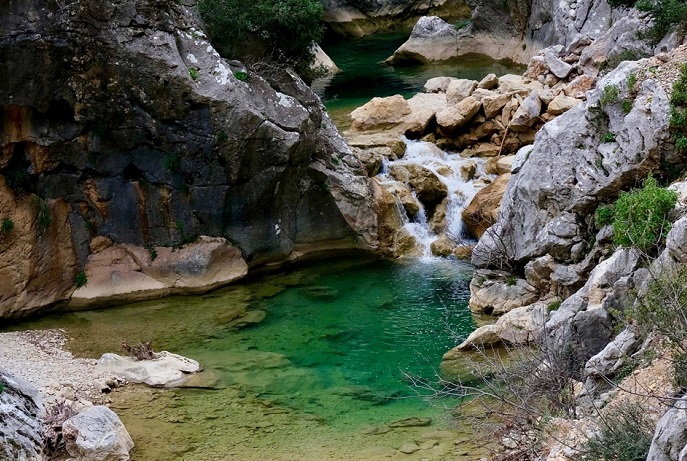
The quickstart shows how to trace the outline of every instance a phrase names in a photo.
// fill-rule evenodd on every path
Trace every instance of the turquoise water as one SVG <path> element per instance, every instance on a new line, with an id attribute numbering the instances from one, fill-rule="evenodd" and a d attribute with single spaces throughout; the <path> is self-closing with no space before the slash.
<path id="1" fill-rule="evenodd" d="M 422 90 L 424 84 L 428 79 L 439 76 L 446 76 L 479 80 L 489 73 L 494 73 L 500 76 L 507 73 L 523 73 L 524 67 L 516 64 L 495 60 L 483 55 L 466 56 L 447 63 L 438 63 L 421 66 L 388 66 L 383 62 L 408 38 L 410 31 L 376 34 L 356 39 L 326 43 L 321 46 L 341 70 L 331 78 L 322 79 L 313 83 L 313 88 L 323 99 L 331 115 L 340 127 L 347 128 L 349 124 L 346 119 L 352 110 L 364 104 L 374 97 L 383 97 L 398 94 L 408 97 Z"/>
<path id="2" fill-rule="evenodd" d="M 269 459 L 289 459 L 311 449 L 310 442 L 317 439 L 320 459 L 337 459 L 343 445 L 348 451 L 347 459 L 369 459 L 355 452 L 371 444 L 395 447 L 399 437 L 409 437 L 407 430 L 377 435 L 370 441 L 360 436 L 397 420 L 410 417 L 432 417 L 432 430 L 445 426 L 443 411 L 417 396 L 406 375 L 432 378 L 438 369 L 442 354 L 475 329 L 467 304 L 472 267 L 462 262 L 440 259 L 427 261 L 344 261 L 315 264 L 280 275 L 272 275 L 203 296 L 176 297 L 101 310 L 55 315 L 21 326 L 25 328 L 67 328 L 71 339 L 68 347 L 78 355 L 94 358 L 105 352 L 116 351 L 123 340 L 131 343 L 152 340 L 154 348 L 168 350 L 199 360 L 216 380 L 209 390 L 187 389 L 173 390 L 172 405 L 162 405 L 156 411 L 160 421 L 184 421 L 158 430 L 169 431 L 169 437 L 188 441 L 181 457 L 165 452 L 165 443 L 151 451 L 152 441 L 139 448 L 139 459 L 215 459 L 219 451 L 241 452 L 240 460 L 264 457 L 269 447 Z M 151 422 L 131 410 L 136 405 L 125 402 L 120 412 L 135 438 L 146 441 Z M 274 429 L 263 434 L 249 433 L 255 447 L 226 439 L 227 427 L 237 433 L 247 430 L 246 415 Z M 266 402 L 271 412 L 264 412 Z"/>

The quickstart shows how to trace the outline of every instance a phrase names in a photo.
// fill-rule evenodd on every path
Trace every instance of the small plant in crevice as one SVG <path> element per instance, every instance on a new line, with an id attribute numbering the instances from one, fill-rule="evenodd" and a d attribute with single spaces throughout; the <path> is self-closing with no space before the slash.
<path id="1" fill-rule="evenodd" d="M 517 283 L 517 278 L 514 276 L 509 276 L 506 280 L 506 285 L 510 287 L 511 286 L 515 286 Z"/>
<path id="2" fill-rule="evenodd" d="M 556 311 L 560 306 L 561 305 L 561 301 L 559 300 L 554 300 L 556 301 L 551 301 L 547 306 L 547 311 L 550 312 Z"/>
<path id="3" fill-rule="evenodd" d="M 617 141 L 616 140 L 616 136 L 612 132 L 608 132 L 602 137 L 603 142 L 608 143 Z"/>
<path id="4" fill-rule="evenodd" d="M 228 136 L 226 132 L 222 130 L 221 130 L 216 133 L 215 138 L 217 142 L 224 142 L 228 140 Z"/>
<path id="5" fill-rule="evenodd" d="M 199 76 L 199 69 L 197 68 L 189 68 L 189 73 L 190 77 L 194 80 L 197 80 Z"/>
<path id="6" fill-rule="evenodd" d="M 614 236 L 613 240 L 616 245 L 637 248 L 646 253 L 653 251 L 664 242 L 665 238 L 671 227 L 671 223 L 667 217 L 673 209 L 677 200 L 676 192 L 660 187 L 654 177 L 650 176 L 644 180 L 643 188 L 621 193 L 615 204 L 615 211 L 613 217 Z"/>
<path id="7" fill-rule="evenodd" d="M 629 99 L 623 99 L 621 108 L 622 106 L 623 113 L 628 114 L 631 112 L 633 105 L 633 101 Z"/>
<path id="8" fill-rule="evenodd" d="M 248 73 L 244 71 L 236 71 L 235 73 L 234 71 L 234 75 L 237 79 L 238 80 L 244 82 L 248 82 L 250 79 L 250 77 Z"/>
<path id="9" fill-rule="evenodd" d="M 151 341 L 143 342 L 139 343 L 135 345 L 130 345 L 124 340 L 121 345 L 121 349 L 129 355 L 130 357 L 140 361 L 143 360 L 152 360 L 156 358 L 156 355 L 152 347 Z"/>
<path id="10" fill-rule="evenodd" d="M 637 74 L 634 72 L 632 72 L 628 75 L 627 80 L 627 85 L 628 91 L 633 92 L 635 91 L 635 86 L 637 82 Z"/>
<path id="11" fill-rule="evenodd" d="M 35 205 L 37 209 L 37 223 L 40 234 L 47 229 L 50 225 L 52 221 L 52 216 L 51 212 L 50 207 L 46 201 L 36 196 Z"/>
<path id="12" fill-rule="evenodd" d="M 0 380 L 0 393 L 1 395 L 4 391 L 7 385 L 4 381 Z"/>
<path id="13" fill-rule="evenodd" d="M 8 218 L 4 218 L 0 226 L 0 232 L 5 235 L 10 233 L 13 231 L 14 227 L 14 223 L 12 219 Z"/>
<path id="14" fill-rule="evenodd" d="M 599 103 L 602 108 L 612 105 L 619 102 L 619 92 L 618 88 L 614 85 L 606 85 L 602 90 L 601 97 L 600 95 Z"/>
<path id="15" fill-rule="evenodd" d="M 151 262 L 155 260 L 156 259 L 158 255 L 157 251 L 155 247 L 152 243 L 146 243 L 144 247 L 148 250 Z"/>
<path id="16" fill-rule="evenodd" d="M 76 276 L 74 282 L 76 287 L 79 288 L 86 286 L 88 282 L 87 277 L 84 271 L 80 271 Z"/>

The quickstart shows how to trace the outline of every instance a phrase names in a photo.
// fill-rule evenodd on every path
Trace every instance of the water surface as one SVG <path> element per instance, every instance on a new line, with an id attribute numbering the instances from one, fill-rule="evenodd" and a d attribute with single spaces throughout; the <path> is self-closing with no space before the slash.
<path id="1" fill-rule="evenodd" d="M 402 459 L 456 459 L 459 433 L 451 430 L 446 412 L 418 397 L 405 375 L 432 378 L 439 366 L 441 355 L 475 329 L 467 304 L 471 266 L 458 261 L 433 259 L 402 262 L 380 261 L 330 261 L 271 276 L 202 296 L 168 298 L 96 311 L 78 312 L 48 317 L 21 327 L 69 329 L 69 348 L 77 355 L 91 357 L 119 349 L 120 343 L 152 340 L 155 348 L 169 350 L 199 360 L 208 370 L 200 388 L 114 394 L 114 405 L 137 442 L 134 460 L 281 459 L 379 459 L 398 455 L 397 448 L 410 441 L 425 448 Z M 411 417 L 432 419 L 428 427 L 392 428 L 389 423 Z"/>

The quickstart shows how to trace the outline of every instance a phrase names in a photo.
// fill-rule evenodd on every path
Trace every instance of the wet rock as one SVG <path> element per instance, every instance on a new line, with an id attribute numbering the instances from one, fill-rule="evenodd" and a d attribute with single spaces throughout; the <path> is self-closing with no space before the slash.
<path id="1" fill-rule="evenodd" d="M 361 163 L 368 176 L 373 177 L 379 173 L 385 156 L 376 149 L 362 149 L 353 147 L 352 152 Z"/>
<path id="2" fill-rule="evenodd" d="M 62 431 L 66 449 L 70 456 L 78 460 L 89 461 L 126 461 L 130 459 L 129 453 L 134 448 L 134 443 L 117 415 L 111 410 L 104 406 L 94 406 L 70 418 L 63 424 Z"/>
<path id="3" fill-rule="evenodd" d="M 453 251 L 455 247 L 455 242 L 445 235 L 441 235 L 440 237 L 433 241 L 430 245 L 430 249 L 433 255 L 443 257 L 449 256 Z"/>
<path id="4" fill-rule="evenodd" d="M 106 353 L 99 359 L 97 368 L 105 372 L 110 373 L 120 379 L 136 383 L 143 383 L 155 387 L 175 387 L 183 382 L 187 374 L 200 372 L 202 368 L 197 361 L 165 351 L 156 353 L 156 358 L 151 360 L 137 360 L 129 357 L 125 357 L 112 353 Z"/>
<path id="5" fill-rule="evenodd" d="M 448 208 L 448 200 L 444 199 L 440 204 L 436 206 L 429 222 L 430 232 L 436 234 L 442 234 L 446 229 L 446 215 Z"/>
<path id="6" fill-rule="evenodd" d="M 447 196 L 448 190 L 446 185 L 429 169 L 420 165 L 414 164 L 400 165 L 396 164 L 391 166 L 390 175 L 396 179 L 410 184 L 413 188 L 419 200 L 428 207 L 432 208 L 441 202 Z"/>
<path id="7" fill-rule="evenodd" d="M 394 421 L 388 424 L 389 427 L 394 428 L 415 427 L 419 427 L 430 426 L 432 422 L 432 419 L 427 417 L 410 417 L 400 420 Z"/>
<path id="8" fill-rule="evenodd" d="M 473 179 L 477 170 L 477 165 L 474 161 L 470 161 L 465 163 L 460 166 L 460 174 L 463 181 L 467 182 Z"/>
<path id="9" fill-rule="evenodd" d="M 408 216 L 412 218 L 420 211 L 420 205 L 413 195 L 409 188 L 400 182 L 394 181 L 395 182 L 386 183 L 382 186 L 399 200 Z"/>
<path id="10" fill-rule="evenodd" d="M 468 260 L 470 259 L 474 245 L 467 245 L 463 244 L 459 245 L 454 249 L 453 254 L 457 259 Z"/>

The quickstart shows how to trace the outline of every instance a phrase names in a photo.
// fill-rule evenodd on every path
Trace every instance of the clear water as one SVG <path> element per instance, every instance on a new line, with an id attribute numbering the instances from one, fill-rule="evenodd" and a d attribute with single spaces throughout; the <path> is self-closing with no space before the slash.
<path id="1" fill-rule="evenodd" d="M 383 97 L 398 94 L 408 97 L 421 91 L 426 81 L 432 77 L 445 76 L 480 80 L 489 73 L 494 73 L 500 76 L 507 73 L 522 73 L 525 67 L 504 61 L 496 61 L 484 55 L 473 55 L 462 57 L 450 62 L 419 66 L 387 66 L 384 61 L 408 38 L 410 31 L 376 34 L 356 39 L 326 43 L 321 46 L 341 70 L 332 77 L 321 79 L 314 82 L 312 87 L 323 99 L 330 114 L 341 130 L 350 127 L 349 115 L 352 110 L 363 105 L 374 97 Z"/>
<path id="2" fill-rule="evenodd" d="M 152 340 L 155 349 L 165 349 L 197 359 L 207 368 L 205 388 L 115 394 L 114 406 L 137 442 L 134 460 L 264 459 L 383 459 L 405 442 L 436 437 L 436 445 L 416 453 L 419 459 L 455 459 L 457 432 L 440 432 L 448 427 L 444 411 L 416 395 L 405 374 L 430 378 L 437 372 L 442 354 L 476 328 L 467 306 L 471 266 L 457 261 L 435 259 L 428 261 L 347 261 L 320 263 L 279 275 L 272 275 L 203 296 L 176 297 L 100 310 L 56 315 L 25 324 L 21 328 L 67 328 L 70 349 L 79 356 L 96 357 L 105 352 L 118 350 L 123 339 L 130 343 Z M 236 311 L 244 310 L 258 318 L 265 312 L 262 322 L 238 329 L 229 325 Z M 388 423 L 410 417 L 432 417 L 432 426 L 389 429 Z"/>

